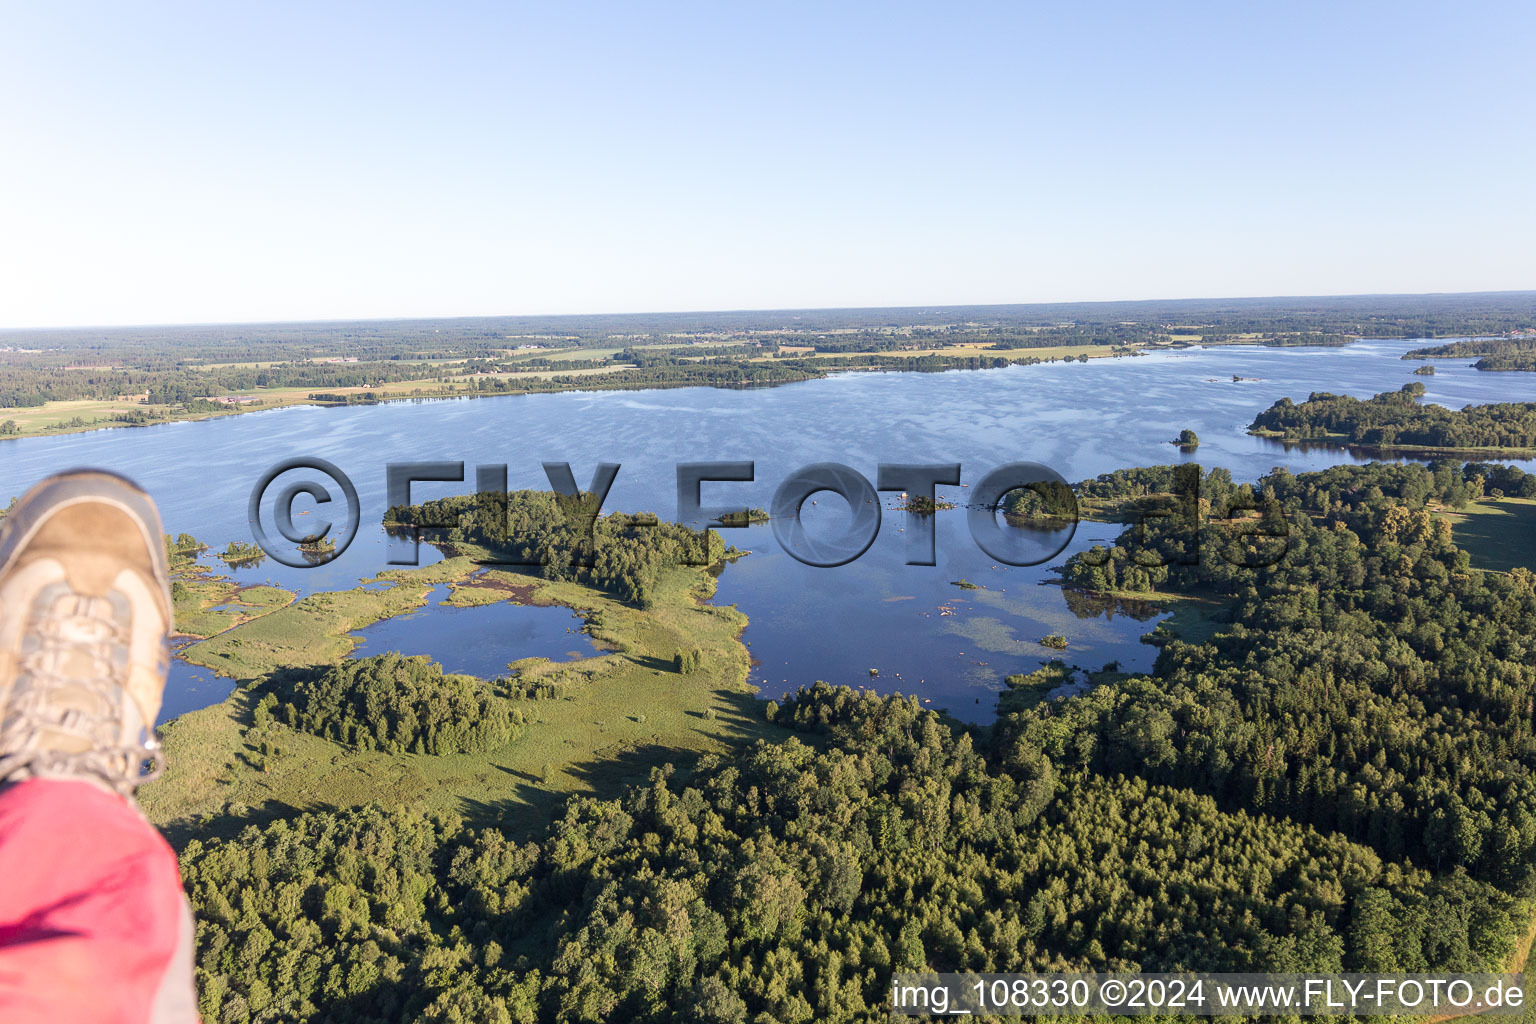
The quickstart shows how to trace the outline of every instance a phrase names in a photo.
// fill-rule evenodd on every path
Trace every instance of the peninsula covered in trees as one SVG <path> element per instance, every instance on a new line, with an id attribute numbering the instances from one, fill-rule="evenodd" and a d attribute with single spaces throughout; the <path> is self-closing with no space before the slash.
<path id="1" fill-rule="evenodd" d="M 1422 359 L 1468 357 L 1481 357 L 1473 364 L 1478 370 L 1501 371 L 1536 371 L 1536 332 L 1524 331 L 1514 336 L 1493 338 L 1470 338 L 1437 346 L 1413 350 L 1404 355 L 1403 359 Z"/>
<path id="2" fill-rule="evenodd" d="M 619 513 L 599 516 L 589 495 L 566 497 L 551 492 L 526 490 L 508 493 L 453 496 L 411 506 L 393 506 L 384 514 L 385 527 L 427 530 L 427 538 L 460 550 L 487 564 L 510 565 L 533 569 L 550 578 L 580 580 L 642 607 L 649 605 L 660 573 L 671 566 L 713 564 L 725 555 L 724 545 L 715 531 L 699 531 L 649 515 L 636 516 Z"/>
<path id="3" fill-rule="evenodd" d="M 1423 448 L 1449 450 L 1502 449 L 1521 451 L 1536 448 L 1536 403 L 1501 403 L 1471 406 L 1458 410 L 1417 402 L 1427 389 L 1416 381 L 1395 392 L 1385 392 L 1365 401 L 1318 391 L 1299 404 L 1285 397 L 1257 416 L 1249 428 L 1252 433 L 1294 441 L 1310 441 L 1376 448 Z"/>

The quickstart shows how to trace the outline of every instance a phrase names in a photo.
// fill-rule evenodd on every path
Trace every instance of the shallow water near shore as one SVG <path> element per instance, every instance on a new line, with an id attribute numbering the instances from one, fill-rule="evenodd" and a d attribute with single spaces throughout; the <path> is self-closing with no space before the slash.
<path id="1" fill-rule="evenodd" d="M 433 588 L 421 609 L 375 623 L 351 634 L 361 641 L 351 656 L 364 657 L 391 651 L 407 655 L 428 655 L 440 663 L 445 672 L 473 675 L 488 679 L 508 675 L 508 662 L 521 658 L 544 657 L 554 661 L 572 660 L 600 653 L 583 630 L 584 620 L 566 607 L 527 605 L 505 600 L 470 608 L 441 605 L 450 590 L 446 585 Z"/>

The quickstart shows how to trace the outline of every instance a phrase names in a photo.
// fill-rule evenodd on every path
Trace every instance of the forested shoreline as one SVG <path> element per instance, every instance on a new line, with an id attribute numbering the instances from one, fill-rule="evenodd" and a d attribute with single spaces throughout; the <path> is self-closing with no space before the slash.
<path id="1" fill-rule="evenodd" d="M 1473 365 L 1476 369 L 1491 371 L 1536 371 L 1536 336 L 1526 332 L 1520 335 L 1509 337 L 1465 339 L 1443 345 L 1413 350 L 1402 358 L 1425 359 L 1480 356 Z"/>
<path id="2" fill-rule="evenodd" d="M 1300 404 L 1284 397 L 1254 419 L 1249 432 L 1295 441 L 1316 441 L 1380 449 L 1427 448 L 1448 450 L 1501 449 L 1520 451 L 1536 448 L 1536 403 L 1495 403 L 1454 410 L 1438 405 L 1417 403 L 1427 390 L 1423 384 L 1415 381 L 1394 392 L 1383 392 L 1368 400 L 1316 391 Z"/>
<path id="3" fill-rule="evenodd" d="M 415 505 L 389 507 L 382 520 L 386 528 L 424 530 L 430 540 L 466 551 L 486 564 L 504 564 L 537 571 L 548 578 L 577 580 L 612 593 L 637 606 L 648 607 L 660 572 L 676 565 L 708 566 L 725 556 L 725 547 L 716 531 L 699 531 L 649 515 L 614 513 L 599 516 L 595 501 L 587 494 L 563 496 L 550 491 L 519 490 L 501 494 L 456 495 Z"/>
<path id="4" fill-rule="evenodd" d="M 1444 461 L 1429 466 L 1368 464 L 1234 485 L 1226 471 L 1162 466 L 1104 475 L 1079 487 L 1085 502 L 1162 505 L 1199 473 L 1194 534 L 1179 514 L 1132 519 L 1105 564 L 1164 563 L 1157 586 L 1225 601 L 1231 619 L 1203 644 L 1167 639 L 1150 674 L 1103 673 L 1085 696 L 1004 705 L 992 728 L 963 728 L 908 699 L 819 684 L 764 712 L 782 736 L 677 765 L 615 799 L 573 798 L 561 818 L 529 841 L 398 806 L 311 813 L 188 844 L 181 858 L 199 915 L 198 969 L 208 1020 L 809 1022 L 883 1019 L 893 970 L 1499 970 L 1513 951 L 1536 893 L 1535 574 L 1474 571 L 1430 506 L 1464 504 L 1495 488 L 1522 494 L 1536 479 L 1511 467 Z M 1107 556 L 1102 549 L 1069 560 L 1068 578 Z M 472 505 L 457 505 L 461 530 L 478 533 Z"/>

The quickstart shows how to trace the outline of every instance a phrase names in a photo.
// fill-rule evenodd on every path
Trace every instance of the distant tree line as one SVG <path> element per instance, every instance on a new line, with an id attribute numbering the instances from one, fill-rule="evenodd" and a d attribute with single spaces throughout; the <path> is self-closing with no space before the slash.
<path id="1" fill-rule="evenodd" d="M 0 407 L 34 407 L 53 400 L 105 400 L 144 393 L 149 404 L 170 407 L 252 388 L 298 388 L 320 393 L 404 381 L 434 382 L 444 393 L 467 374 L 475 392 L 490 394 L 574 387 L 733 386 L 780 383 L 821 375 L 834 367 L 806 363 L 784 347 L 812 347 L 823 356 L 871 353 L 899 359 L 901 353 L 966 345 L 1001 350 L 1093 345 L 1120 348 L 1198 334 L 1202 344 L 1341 344 L 1354 337 L 1431 337 L 1505 335 L 1536 329 L 1536 300 L 1530 292 L 1503 295 L 1378 297 L 1060 304 L 933 309 L 784 311 L 557 318 L 542 317 L 15 331 L 0 336 Z M 1531 337 L 1478 342 L 1490 369 L 1530 369 Z M 621 363 L 634 368 L 597 376 L 568 374 L 563 380 L 482 376 L 519 370 L 572 371 Z M 920 370 L 990 367 L 991 360 L 940 355 L 965 361 L 946 366 L 933 360 L 887 367 Z M 571 350 L 619 349 L 588 360 L 574 357 Z M 700 363 L 723 359 L 724 365 L 701 371 Z"/>

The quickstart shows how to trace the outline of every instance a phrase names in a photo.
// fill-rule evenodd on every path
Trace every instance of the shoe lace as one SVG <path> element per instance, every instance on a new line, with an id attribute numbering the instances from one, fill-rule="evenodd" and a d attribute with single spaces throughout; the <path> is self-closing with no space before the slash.
<path id="1" fill-rule="evenodd" d="M 127 699 L 124 687 L 128 646 L 127 631 L 111 599 L 78 594 L 56 586 L 38 597 L 32 609 L 14 683 L 0 719 L 0 750 L 11 752 L 0 759 L 0 781 L 19 776 L 95 776 L 117 791 L 129 795 L 136 786 L 160 776 L 165 760 L 152 731 L 144 745 L 121 744 Z M 82 751 L 62 750 L 45 739 L 50 735 L 71 738 L 86 746 Z M 151 772 L 142 771 L 146 760 L 154 763 Z"/>

